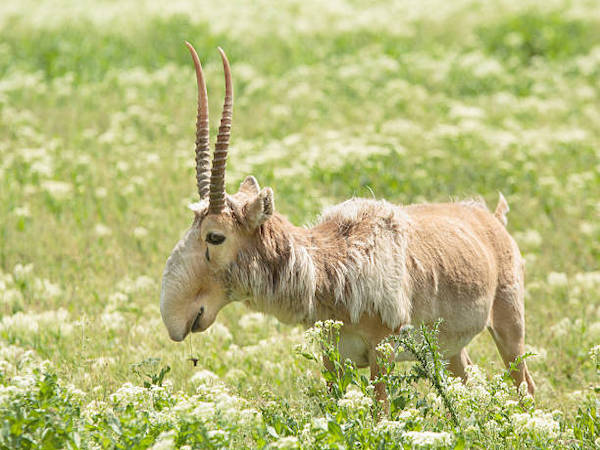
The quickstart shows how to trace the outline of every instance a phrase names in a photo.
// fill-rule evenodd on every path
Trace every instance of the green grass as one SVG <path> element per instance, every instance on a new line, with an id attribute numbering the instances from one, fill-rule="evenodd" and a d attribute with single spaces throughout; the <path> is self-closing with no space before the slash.
<path id="1" fill-rule="evenodd" d="M 301 330 L 268 319 L 259 325 L 240 325 L 249 311 L 237 304 L 222 311 L 216 332 L 194 336 L 191 352 L 199 358 L 198 368 L 191 366 L 189 345 L 170 343 L 158 309 L 161 273 L 168 254 L 193 218 L 184 205 L 194 200 L 193 147 L 196 90 L 191 62 L 183 41 L 191 40 L 204 63 L 210 99 L 211 121 L 215 132 L 224 90 L 217 45 L 223 46 L 232 62 L 236 99 L 227 186 L 233 191 L 246 174 L 254 174 L 262 185 L 274 187 L 276 208 L 298 224 L 313 223 L 322 207 L 356 196 L 384 198 L 397 203 L 444 201 L 480 195 L 493 207 L 500 190 L 510 202 L 509 226 L 527 261 L 527 344 L 541 356 L 528 362 L 538 386 L 537 408 L 562 411 L 566 426 L 598 422 L 598 415 L 576 419 L 584 396 L 597 403 L 598 372 L 588 353 L 600 340 L 600 86 L 600 15 L 595 3 L 578 0 L 537 7 L 534 2 L 504 1 L 494 7 L 470 2 L 435 2 L 433 16 L 426 7 L 402 2 L 339 2 L 324 9 L 319 2 L 290 2 L 283 5 L 214 2 L 190 7 L 189 14 L 129 1 L 118 14 L 112 2 L 79 6 L 65 0 L 63 8 L 52 8 L 42 2 L 0 7 L 0 230 L 0 346 L 8 365 L 0 365 L 4 386 L 30 366 L 19 352 L 31 349 L 59 378 L 39 378 L 41 389 L 57 393 L 45 400 L 17 398 L 76 416 L 60 390 L 71 384 L 81 390 L 81 411 L 93 401 L 105 401 L 126 382 L 143 385 L 144 377 L 132 372 L 132 364 L 143 362 L 151 373 L 170 365 L 171 400 L 197 391 L 190 379 L 201 367 L 217 374 L 221 388 L 263 413 L 263 422 L 248 426 L 243 445 L 256 446 L 277 440 L 275 435 L 252 435 L 266 423 L 287 424 L 297 434 L 310 415 L 323 416 L 331 401 L 322 383 L 317 365 L 298 357 L 292 349 L 302 341 Z M 469 344 L 470 355 L 489 379 L 504 369 L 491 339 L 486 333 Z M 132 422 L 132 436 L 147 434 L 149 446 L 159 432 Z M 124 438 L 99 445 L 135 445 Z M 59 437 L 71 424 L 52 425 Z M 210 432 L 191 423 L 189 434 Z M 30 273 L 15 266 L 33 264 Z"/>

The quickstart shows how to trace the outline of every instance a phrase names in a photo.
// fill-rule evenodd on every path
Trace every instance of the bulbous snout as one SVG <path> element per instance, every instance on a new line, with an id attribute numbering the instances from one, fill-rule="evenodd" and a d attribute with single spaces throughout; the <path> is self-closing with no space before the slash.
<path id="1" fill-rule="evenodd" d="M 174 341 L 175 342 L 180 342 L 184 340 L 188 333 L 185 330 L 181 329 L 173 329 L 167 328 L 170 339 Z"/>
<path id="2" fill-rule="evenodd" d="M 202 332 L 209 328 L 215 320 L 218 312 L 216 309 L 204 304 L 207 299 L 200 296 L 195 297 L 197 298 L 180 299 L 166 295 L 161 295 L 161 315 L 168 332 L 169 336 L 174 342 L 182 342 L 190 332 Z"/>
<path id="3" fill-rule="evenodd" d="M 164 288 L 161 297 L 160 307 L 162 319 L 168 332 L 170 338 L 174 341 L 178 342 L 183 341 L 192 329 L 198 320 L 198 316 L 204 313 L 202 306 L 196 313 L 186 299 L 179 299 L 164 295 Z"/>
<path id="4" fill-rule="evenodd" d="M 203 316 L 207 306 L 200 302 L 199 295 L 203 278 L 202 255 L 198 242 L 196 229 L 191 228 L 176 246 L 168 259 L 163 273 L 161 290 L 160 309 L 162 318 L 171 339 L 178 342 L 183 340 L 192 329 L 199 316 Z"/>
<path id="5" fill-rule="evenodd" d="M 162 319 L 172 340 L 178 342 L 183 341 L 190 332 L 198 332 L 206 330 L 214 322 L 219 311 L 226 303 L 225 291 L 218 278 L 206 265 L 204 254 L 205 249 L 201 247 L 197 229 L 192 227 L 177 245 L 168 259 L 163 273 L 161 290 L 160 307 Z"/>

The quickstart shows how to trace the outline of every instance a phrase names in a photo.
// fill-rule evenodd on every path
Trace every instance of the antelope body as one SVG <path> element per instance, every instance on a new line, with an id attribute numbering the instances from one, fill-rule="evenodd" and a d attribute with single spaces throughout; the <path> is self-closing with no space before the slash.
<path id="1" fill-rule="evenodd" d="M 180 342 L 191 332 L 204 331 L 213 323 L 219 311 L 230 302 L 243 301 L 253 309 L 274 315 L 283 322 L 311 325 L 318 320 L 334 319 L 343 321 L 339 352 L 361 367 L 371 367 L 372 377 L 378 374 L 376 346 L 385 338 L 409 324 L 432 323 L 441 318 L 440 345 L 454 375 L 463 377 L 470 360 L 464 347 L 486 327 L 490 330 L 506 366 L 524 353 L 523 261 L 516 243 L 506 230 L 507 203 L 502 196 L 494 214 L 480 201 L 400 206 L 381 200 L 352 199 L 327 209 L 312 228 L 296 227 L 276 211 L 271 188 L 260 189 L 255 177 L 246 177 L 236 194 L 227 195 L 223 186 L 233 100 L 233 89 L 228 61 L 220 48 L 226 75 L 226 98 L 211 171 L 210 166 L 207 95 L 199 60 L 192 46 L 187 44 L 194 60 L 198 84 L 198 114 L 196 147 L 197 179 L 200 201 L 190 206 L 195 216 L 192 226 L 174 249 L 164 269 L 161 296 L 161 315 L 171 338 Z M 512 374 L 516 384 L 526 382 L 530 393 L 536 388 L 523 361 Z M 376 386 L 379 399 L 385 398 L 384 386 Z"/>

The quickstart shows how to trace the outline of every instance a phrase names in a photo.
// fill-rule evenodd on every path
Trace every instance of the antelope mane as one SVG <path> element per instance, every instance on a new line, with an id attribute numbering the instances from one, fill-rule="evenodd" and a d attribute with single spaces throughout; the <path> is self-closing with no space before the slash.
<path id="1" fill-rule="evenodd" d="M 352 323 L 357 323 L 362 315 L 380 316 L 385 325 L 393 329 L 408 322 L 410 316 L 409 281 L 405 263 L 407 244 L 406 235 L 409 219 L 400 209 L 384 201 L 353 199 L 328 209 L 312 228 L 296 228 L 277 213 L 261 227 L 254 242 L 239 253 L 235 261 L 228 267 L 226 279 L 233 300 L 244 300 L 251 308 L 276 315 L 282 322 L 311 324 L 316 320 L 331 317 L 331 311 L 338 312 L 339 317 L 347 316 Z"/>

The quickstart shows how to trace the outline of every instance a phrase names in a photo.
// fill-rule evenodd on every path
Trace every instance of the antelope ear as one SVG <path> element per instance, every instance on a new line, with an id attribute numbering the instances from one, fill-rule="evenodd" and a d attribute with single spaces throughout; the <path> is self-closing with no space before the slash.
<path id="1" fill-rule="evenodd" d="M 206 210 L 207 204 L 207 200 L 204 199 L 197 202 L 188 204 L 187 208 L 194 212 L 195 215 L 198 216 Z"/>
<path id="2" fill-rule="evenodd" d="M 260 189 L 259 185 L 255 177 L 251 176 L 247 176 L 244 181 L 240 184 L 239 191 L 245 193 L 249 195 L 255 195 L 259 193 Z"/>
<path id="3" fill-rule="evenodd" d="M 264 223 L 272 216 L 274 209 L 273 189 L 267 187 L 262 189 L 255 198 L 248 202 L 245 207 L 246 218 L 251 228 L 256 228 Z"/>

